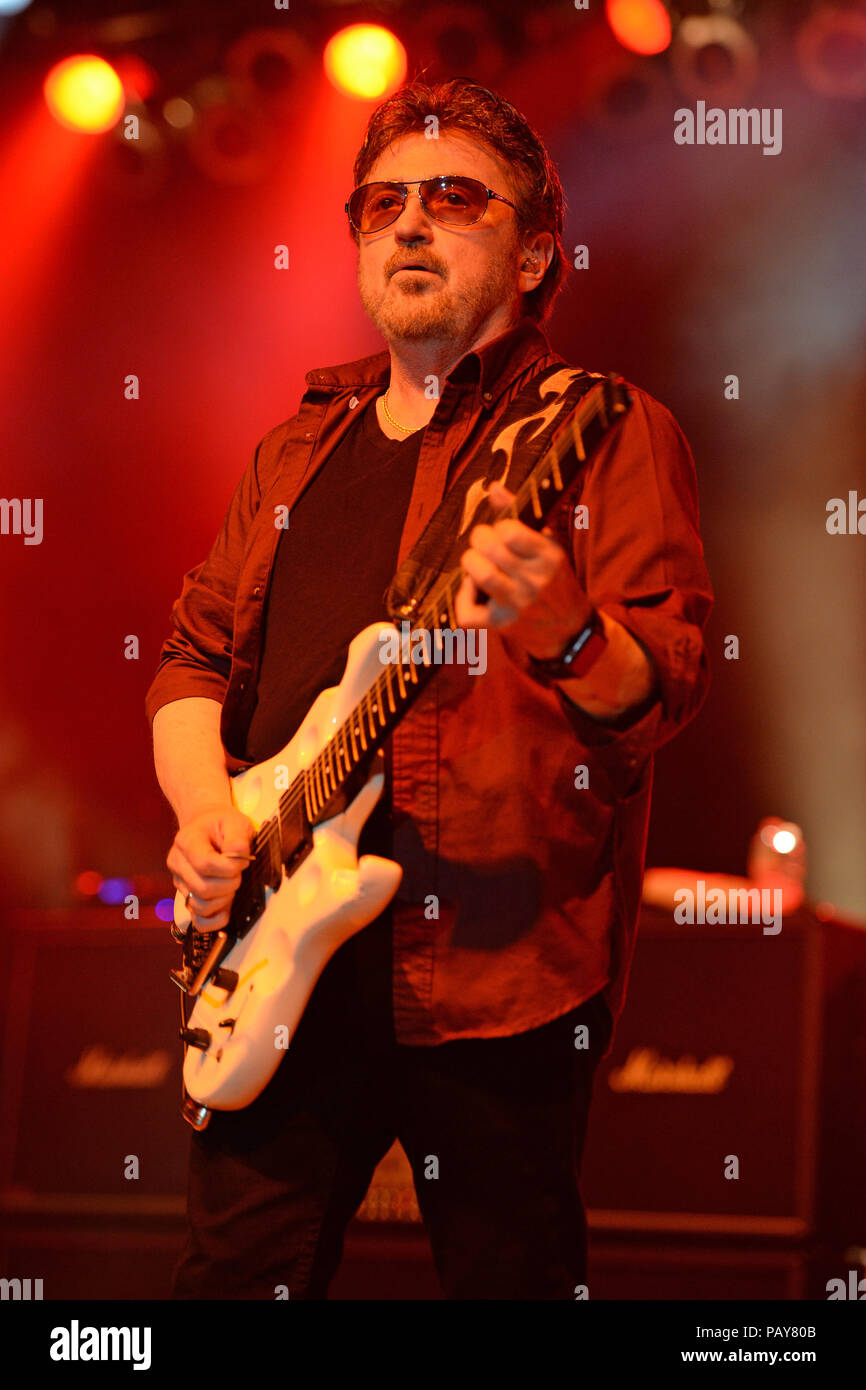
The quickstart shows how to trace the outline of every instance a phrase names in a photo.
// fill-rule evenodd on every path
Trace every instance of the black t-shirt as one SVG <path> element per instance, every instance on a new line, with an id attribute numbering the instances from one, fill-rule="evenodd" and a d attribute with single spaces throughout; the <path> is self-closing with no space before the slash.
<path id="1" fill-rule="evenodd" d="M 280 535 L 264 615 L 264 629 L 256 704 L 247 734 L 246 757 L 254 763 L 276 755 L 293 736 L 319 692 L 340 682 L 350 641 L 363 627 L 385 616 L 384 594 L 396 570 L 400 538 L 412 490 L 423 429 L 396 441 L 388 438 L 377 423 L 375 401 L 363 410 L 331 457 L 324 464 L 290 513 L 288 528 Z"/>

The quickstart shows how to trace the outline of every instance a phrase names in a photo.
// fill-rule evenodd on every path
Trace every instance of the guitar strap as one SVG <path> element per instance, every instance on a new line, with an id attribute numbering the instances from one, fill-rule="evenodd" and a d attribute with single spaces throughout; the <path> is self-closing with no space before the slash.
<path id="1" fill-rule="evenodd" d="M 486 496 L 492 482 L 499 482 L 515 494 L 548 448 L 554 434 L 590 388 L 603 376 L 555 363 L 539 372 L 520 390 L 458 474 L 385 592 L 386 616 L 395 623 L 420 610 L 430 590 L 441 576 L 456 568 L 475 524 L 491 524 L 497 514 Z"/>

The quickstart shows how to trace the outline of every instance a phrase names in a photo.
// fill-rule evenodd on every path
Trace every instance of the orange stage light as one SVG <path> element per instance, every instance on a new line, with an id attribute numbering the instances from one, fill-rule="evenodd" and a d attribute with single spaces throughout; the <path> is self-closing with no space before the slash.
<path id="1" fill-rule="evenodd" d="M 671 44 L 672 30 L 670 17 L 662 0 L 605 0 L 606 17 L 617 40 L 630 51 L 644 55 L 660 54 Z"/>
<path id="2" fill-rule="evenodd" d="M 46 77 L 43 88 L 46 103 L 54 118 L 67 129 L 89 133 L 102 133 L 114 127 L 123 112 L 125 101 L 123 85 L 115 70 L 104 60 L 94 55 L 73 55 L 54 66 Z"/>
<path id="3" fill-rule="evenodd" d="M 401 85 L 407 70 L 406 50 L 394 34 L 381 26 L 365 24 L 355 24 L 338 31 L 329 41 L 325 49 L 323 60 L 326 74 L 335 87 L 346 94 L 362 100 L 377 99 L 386 95 Z"/>

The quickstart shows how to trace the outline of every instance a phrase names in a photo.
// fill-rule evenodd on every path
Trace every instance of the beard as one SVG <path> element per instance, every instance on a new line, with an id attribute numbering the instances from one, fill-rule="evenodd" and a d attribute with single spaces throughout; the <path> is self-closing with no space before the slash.
<path id="1" fill-rule="evenodd" d="M 448 286 L 447 268 L 434 265 L 441 272 L 434 277 L 419 271 L 416 275 L 403 274 L 398 281 L 378 271 L 376 280 L 364 273 L 359 257 L 357 274 L 360 299 L 367 315 L 387 340 L 417 341 L 432 339 L 471 343 L 478 328 L 496 308 L 516 297 L 515 262 L 507 253 L 501 257 L 484 276 L 464 285 L 458 294 Z M 428 254 L 424 261 L 432 263 Z"/>

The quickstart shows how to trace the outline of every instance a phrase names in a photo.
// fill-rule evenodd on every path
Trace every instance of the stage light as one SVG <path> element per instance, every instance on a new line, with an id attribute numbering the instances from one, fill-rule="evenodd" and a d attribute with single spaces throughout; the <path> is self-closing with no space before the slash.
<path id="1" fill-rule="evenodd" d="M 668 126 L 670 121 L 670 85 L 664 72 L 654 65 L 649 65 L 630 55 L 618 52 L 623 61 L 607 71 L 599 70 L 588 78 L 583 92 L 587 99 L 587 117 L 596 127 L 619 139 L 651 138 L 655 132 Z"/>
<path id="2" fill-rule="evenodd" d="M 426 8 L 418 16 L 412 35 L 413 57 L 420 69 L 446 77 L 456 72 L 470 72 L 481 83 L 494 83 L 508 60 L 501 36 L 501 26 L 489 12 L 476 5 L 449 3 Z"/>
<path id="3" fill-rule="evenodd" d="M 228 97 L 208 100 L 201 104 L 201 91 L 197 89 L 193 94 L 194 101 L 200 103 L 187 137 L 187 148 L 191 161 L 213 181 L 238 186 L 249 186 L 264 180 L 270 175 L 277 157 L 279 127 L 256 109 L 237 104 Z"/>
<path id="4" fill-rule="evenodd" d="M 606 16 L 611 29 L 620 44 L 631 51 L 643 55 L 653 55 L 663 52 L 671 44 L 672 30 L 670 17 L 662 0 L 605 0 Z"/>
<path id="5" fill-rule="evenodd" d="M 32 0 L 0 0 L 0 19 L 17 15 L 27 8 Z"/>
<path id="6" fill-rule="evenodd" d="M 103 133 L 115 125 L 123 112 L 125 99 L 123 86 L 115 70 L 104 60 L 94 55 L 74 55 L 57 64 L 46 77 L 43 88 L 45 99 L 51 113 L 60 124 L 71 130 L 88 133 Z"/>
<path id="7" fill-rule="evenodd" d="M 165 898 L 159 900 L 156 904 L 154 910 L 156 917 L 163 922 L 172 922 L 174 918 L 174 898 Z"/>
<path id="8" fill-rule="evenodd" d="M 134 886 L 131 879 L 116 877 L 105 879 L 98 890 L 97 896 L 105 905 L 117 905 L 124 902 L 125 898 L 134 893 Z"/>
<path id="9" fill-rule="evenodd" d="M 745 98 L 754 86 L 758 78 L 759 62 L 757 46 L 741 24 L 729 15 L 687 16 L 679 25 L 670 55 L 672 73 L 679 88 L 690 98 L 706 100 L 708 104 L 729 105 Z"/>
<path id="10" fill-rule="evenodd" d="M 407 68 L 406 50 L 393 33 L 381 26 L 365 24 L 355 24 L 338 31 L 329 41 L 325 49 L 323 60 L 326 74 L 335 87 L 349 96 L 365 100 L 379 99 L 396 89 L 403 81 Z"/>
<path id="11" fill-rule="evenodd" d="M 191 126 L 195 118 L 195 110 L 191 103 L 183 97 L 172 97 L 165 102 L 162 109 L 163 118 L 168 125 L 174 129 L 180 130 Z"/>
<path id="12" fill-rule="evenodd" d="M 796 40 L 796 52 L 803 75 L 811 88 L 822 95 L 858 101 L 866 95 L 866 12 L 839 9 L 834 6 L 814 11 L 799 31 Z"/>
<path id="13" fill-rule="evenodd" d="M 99 176 L 107 185 L 127 198 L 144 199 L 152 196 L 164 181 L 167 171 L 167 149 L 164 129 L 134 108 L 127 114 L 135 115 L 138 121 L 137 138 L 127 139 L 122 124 L 115 127 L 105 152 L 105 157 L 100 161 Z"/>
<path id="14" fill-rule="evenodd" d="M 772 836 L 772 847 L 777 853 L 784 854 L 791 853 L 797 843 L 797 838 L 790 830 L 779 830 Z"/>
<path id="15" fill-rule="evenodd" d="M 261 28 L 249 31 L 232 44 L 225 56 L 225 69 L 244 102 L 251 104 L 263 103 L 274 109 L 285 111 L 293 97 L 298 94 L 300 78 L 307 71 L 312 54 L 307 42 L 296 33 L 275 28 Z"/>
<path id="16" fill-rule="evenodd" d="M 87 896 L 93 896 L 97 894 L 103 882 L 102 875 L 96 871 L 84 871 L 77 876 L 75 880 L 75 886 L 77 891 L 81 894 Z"/>

